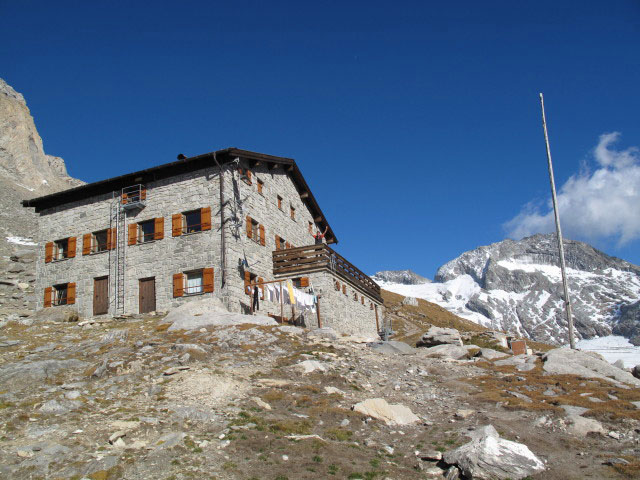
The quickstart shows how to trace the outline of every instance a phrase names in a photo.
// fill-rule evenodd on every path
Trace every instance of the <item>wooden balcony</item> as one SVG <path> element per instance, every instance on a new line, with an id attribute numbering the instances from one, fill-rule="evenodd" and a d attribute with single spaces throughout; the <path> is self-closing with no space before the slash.
<path id="1" fill-rule="evenodd" d="M 272 251 L 274 277 L 295 276 L 325 270 L 331 272 L 360 289 L 373 298 L 382 303 L 380 288 L 373 280 L 325 244 L 301 247 Z"/>

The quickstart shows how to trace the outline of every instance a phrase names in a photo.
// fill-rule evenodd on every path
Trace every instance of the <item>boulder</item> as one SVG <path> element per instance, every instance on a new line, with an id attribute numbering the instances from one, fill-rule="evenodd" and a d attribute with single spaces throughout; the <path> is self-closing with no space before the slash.
<path id="1" fill-rule="evenodd" d="M 338 335 L 334 329 L 330 327 L 322 327 L 324 328 L 319 328 L 309 331 L 308 336 L 324 338 L 330 340 L 338 340 Z"/>
<path id="2" fill-rule="evenodd" d="M 169 331 L 182 330 L 197 330 L 209 326 L 222 326 L 242 324 L 271 325 L 278 325 L 276 321 L 269 317 L 262 315 L 246 315 L 235 313 L 230 313 L 217 297 L 210 297 L 188 302 L 170 311 L 166 317 L 162 320 L 162 323 L 170 323 Z"/>
<path id="3" fill-rule="evenodd" d="M 75 308 L 68 306 L 55 306 L 57 307 L 44 308 L 33 314 L 30 318 L 36 322 L 42 322 L 46 323 L 51 322 L 75 322 L 79 321 L 79 316 L 77 311 Z"/>
<path id="4" fill-rule="evenodd" d="M 394 405 L 388 404 L 383 398 L 375 398 L 373 399 L 368 399 L 362 402 L 356 404 L 351 408 L 355 411 L 364 415 L 384 421 L 388 425 L 404 425 L 411 424 L 421 421 L 408 407 L 401 405 Z"/>
<path id="5" fill-rule="evenodd" d="M 327 369 L 325 365 L 321 363 L 316 360 L 304 360 L 293 367 L 305 374 L 311 373 L 315 371 L 325 372 Z"/>
<path id="6" fill-rule="evenodd" d="M 408 296 L 403 299 L 402 304 L 405 305 L 414 306 L 418 306 L 418 302 L 417 298 Z"/>
<path id="7" fill-rule="evenodd" d="M 460 346 L 448 344 L 444 344 L 418 350 L 418 354 L 423 357 L 432 358 L 452 359 L 456 360 L 469 358 L 469 354 L 468 349 L 463 346 Z"/>
<path id="8" fill-rule="evenodd" d="M 405 355 L 416 354 L 416 349 L 407 344 L 403 342 L 390 340 L 386 342 L 376 342 L 369 345 L 375 351 L 382 354 L 389 355 L 398 354 Z"/>
<path id="9" fill-rule="evenodd" d="M 479 352 L 477 352 L 475 356 L 486 360 L 494 360 L 502 358 L 509 356 L 508 354 L 495 350 L 488 348 L 481 348 Z"/>
<path id="10" fill-rule="evenodd" d="M 618 359 L 617 361 L 613 363 L 613 367 L 614 366 L 620 369 L 625 370 L 625 368 L 624 363 L 622 359 Z"/>
<path id="11" fill-rule="evenodd" d="M 553 374 L 567 374 L 580 376 L 584 378 L 596 378 L 605 380 L 613 383 L 622 382 L 640 387 L 640 379 L 636 378 L 630 373 L 614 366 L 604 360 L 601 356 L 577 350 L 573 350 L 565 347 L 551 350 L 543 356 L 544 365 L 543 366 L 544 371 Z"/>
<path id="12" fill-rule="evenodd" d="M 586 418 L 579 415 L 569 415 L 567 419 L 568 429 L 569 432 L 577 436 L 584 437 L 589 433 L 605 434 L 605 430 L 600 422 L 591 418 Z"/>
<path id="13" fill-rule="evenodd" d="M 458 330 L 451 328 L 444 328 L 433 326 L 420 338 L 416 345 L 418 347 L 431 347 L 446 344 L 460 346 L 464 345 L 462 339 Z"/>
<path id="14" fill-rule="evenodd" d="M 632 370 L 632 374 L 635 378 L 640 379 L 640 365 L 636 365 Z"/>
<path id="15" fill-rule="evenodd" d="M 482 480 L 505 479 L 521 479 L 545 470 L 544 463 L 523 444 L 502 439 L 492 425 L 487 425 L 471 433 L 472 440 L 468 443 L 448 452 L 443 455 L 443 461 L 450 465 L 456 465 L 462 472 L 466 478 Z"/>

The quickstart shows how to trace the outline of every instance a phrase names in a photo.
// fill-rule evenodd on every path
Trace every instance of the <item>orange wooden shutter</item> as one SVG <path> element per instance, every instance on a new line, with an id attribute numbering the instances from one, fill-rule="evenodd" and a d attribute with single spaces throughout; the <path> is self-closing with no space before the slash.
<path id="1" fill-rule="evenodd" d="M 251 291 L 250 293 L 247 289 L 251 282 L 251 275 L 249 271 L 245 271 L 244 274 L 244 289 L 246 294 L 251 295 Z"/>
<path id="2" fill-rule="evenodd" d="M 53 288 L 51 287 L 46 287 L 44 290 L 44 307 L 51 307 L 52 305 L 52 298 Z"/>
<path id="3" fill-rule="evenodd" d="M 69 283 L 67 287 L 67 304 L 70 305 L 75 304 L 76 292 L 76 283 Z"/>
<path id="4" fill-rule="evenodd" d="M 300 282 L 300 287 L 303 288 L 309 287 L 309 278 L 307 277 L 301 277 Z"/>
<path id="5" fill-rule="evenodd" d="M 214 291 L 214 268 L 204 268 L 203 271 L 203 290 L 206 294 Z"/>
<path id="6" fill-rule="evenodd" d="M 340 284 L 337 280 L 335 283 L 335 289 L 336 291 L 340 291 Z"/>
<path id="7" fill-rule="evenodd" d="M 146 188 L 144 187 L 141 188 L 140 196 L 141 200 L 146 200 Z"/>
<path id="8" fill-rule="evenodd" d="M 361 296 L 361 303 L 363 306 L 365 302 L 364 301 L 364 296 Z"/>
<path id="9" fill-rule="evenodd" d="M 276 250 L 280 250 L 280 237 L 277 235 L 275 235 L 275 242 Z"/>
<path id="10" fill-rule="evenodd" d="M 259 287 L 261 291 L 261 295 L 259 299 L 264 300 L 265 296 L 264 295 L 264 285 L 263 283 L 264 279 L 260 277 L 258 279 Z"/>
<path id="11" fill-rule="evenodd" d="M 91 245 L 92 235 L 90 234 L 85 234 L 84 233 L 83 238 L 82 255 L 87 255 L 91 253 Z"/>
<path id="12" fill-rule="evenodd" d="M 247 169 L 246 174 L 246 175 L 248 179 L 248 183 L 251 184 L 252 184 L 252 176 L 251 171 Z"/>
<path id="13" fill-rule="evenodd" d="M 180 236 L 182 233 L 182 214 L 173 214 L 172 217 L 172 236 Z"/>
<path id="14" fill-rule="evenodd" d="M 264 247 L 266 243 L 265 238 L 265 229 L 263 224 L 259 225 L 260 244 Z"/>
<path id="15" fill-rule="evenodd" d="M 154 240 L 160 240 L 164 238 L 164 217 L 154 218 Z"/>
<path id="16" fill-rule="evenodd" d="M 138 225 L 134 223 L 128 225 L 128 245 L 135 245 L 137 242 Z"/>
<path id="17" fill-rule="evenodd" d="M 53 257 L 53 242 L 47 242 L 45 246 L 45 263 L 48 263 L 52 261 Z"/>
<path id="18" fill-rule="evenodd" d="M 201 209 L 201 228 L 203 231 L 212 229 L 211 228 L 211 207 L 205 207 Z"/>
<path id="19" fill-rule="evenodd" d="M 252 221 L 251 217 L 247 215 L 246 218 L 246 233 L 248 238 L 252 238 Z"/>
<path id="20" fill-rule="evenodd" d="M 182 273 L 178 273 L 173 275 L 173 296 L 174 298 L 183 296 L 184 292 L 184 277 Z"/>
<path id="21" fill-rule="evenodd" d="M 128 201 L 128 197 L 126 193 L 123 193 L 122 196 L 122 204 L 126 204 Z"/>
<path id="22" fill-rule="evenodd" d="M 76 255 L 76 237 L 69 237 L 68 242 L 68 252 L 67 257 L 70 258 L 74 258 Z"/>
<path id="23" fill-rule="evenodd" d="M 107 249 L 110 250 L 115 248 L 116 240 L 116 229 L 114 228 L 109 228 L 107 231 Z"/>
<path id="24" fill-rule="evenodd" d="M 345 294 L 347 294 L 346 289 L 346 285 L 342 285 L 342 288 L 343 294 L 347 295 Z"/>
<path id="25" fill-rule="evenodd" d="M 285 248 L 288 249 L 292 248 L 291 247 L 291 244 L 288 242 L 285 243 Z"/>

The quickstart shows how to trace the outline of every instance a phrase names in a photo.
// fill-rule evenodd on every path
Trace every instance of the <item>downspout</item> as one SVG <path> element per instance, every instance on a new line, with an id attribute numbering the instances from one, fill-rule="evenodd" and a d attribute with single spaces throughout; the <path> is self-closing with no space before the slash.
<path id="1" fill-rule="evenodd" d="M 226 282 L 226 247 L 225 232 L 224 228 L 225 224 L 224 209 L 224 203 L 223 170 L 221 165 L 217 159 L 216 152 L 213 153 L 213 158 L 219 169 L 219 193 L 220 199 L 221 237 L 221 289 L 224 289 Z"/>

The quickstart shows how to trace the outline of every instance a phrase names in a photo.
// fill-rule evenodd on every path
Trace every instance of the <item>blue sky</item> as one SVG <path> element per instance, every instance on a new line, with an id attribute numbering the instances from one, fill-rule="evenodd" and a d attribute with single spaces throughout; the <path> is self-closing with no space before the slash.
<path id="1" fill-rule="evenodd" d="M 467 250 L 504 239 L 507 234 L 547 228 L 549 190 L 542 133 L 537 92 L 544 92 L 558 186 L 574 177 L 566 192 L 569 236 L 589 241 L 606 252 L 640 264 L 640 206 L 635 175 L 639 156 L 628 148 L 640 144 L 640 61 L 640 3 L 634 0 L 607 2 L 562 1 L 515 2 L 509 1 L 405 2 L 137 2 L 0 2 L 0 76 L 26 97 L 47 153 L 64 157 L 71 175 L 90 182 L 171 161 L 180 153 L 193 155 L 231 146 L 295 158 L 339 238 L 338 251 L 364 271 L 408 268 L 432 277 L 437 267 Z M 593 176 L 602 170 L 627 193 L 612 204 Z M 597 215 L 585 210 L 584 192 L 600 195 Z M 619 132 L 599 157 L 592 155 L 603 134 Z M 607 163 L 607 151 L 627 161 Z"/>

